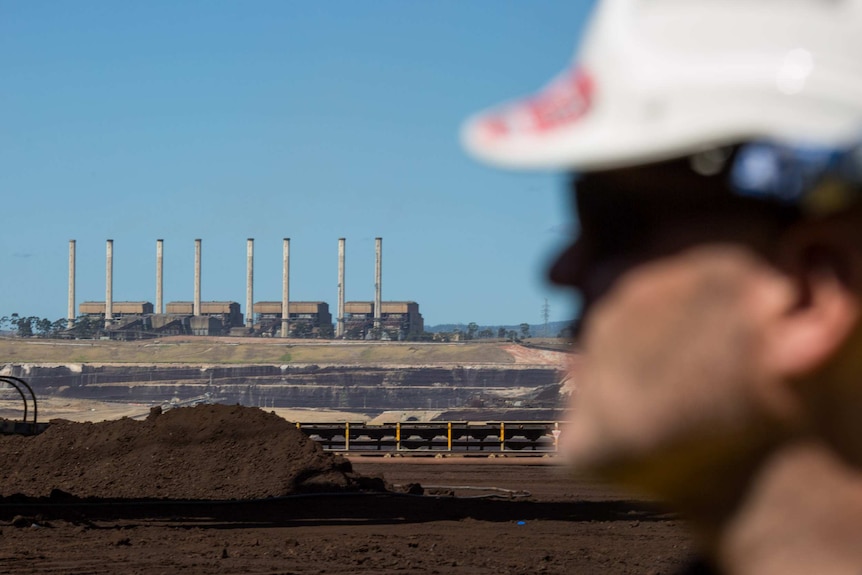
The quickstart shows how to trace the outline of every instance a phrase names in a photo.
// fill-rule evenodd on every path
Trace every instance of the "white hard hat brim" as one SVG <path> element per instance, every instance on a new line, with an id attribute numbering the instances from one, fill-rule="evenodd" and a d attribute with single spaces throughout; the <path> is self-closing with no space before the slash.
<path id="1" fill-rule="evenodd" d="M 617 97 L 601 93 L 606 89 L 581 70 L 573 69 L 562 74 L 536 95 L 487 110 L 468 119 L 461 129 L 461 142 L 468 152 L 481 161 L 499 167 L 512 169 L 597 170 L 637 165 L 691 154 L 703 149 L 762 138 L 812 143 L 825 142 L 833 144 L 858 140 L 862 123 L 859 107 L 834 101 L 830 107 L 806 94 L 790 95 L 757 82 L 714 84 L 706 87 L 685 82 L 647 98 L 637 93 L 639 86 L 613 87 Z"/>
<path id="2" fill-rule="evenodd" d="M 692 146 L 703 147 L 703 134 L 706 130 L 717 139 L 733 140 L 736 134 L 727 133 L 719 135 L 715 129 L 704 130 L 702 126 L 689 125 L 672 127 L 672 120 L 631 116 L 642 115 L 665 116 L 668 112 L 664 104 L 655 102 L 655 109 L 642 110 L 643 114 L 632 114 L 631 108 L 613 111 L 606 101 L 595 96 L 602 90 L 582 69 L 562 73 L 547 87 L 533 96 L 484 111 L 468 119 L 461 130 L 462 145 L 477 159 L 498 167 L 513 169 L 551 169 L 596 170 L 643 163 L 689 153 Z"/>
<path id="3" fill-rule="evenodd" d="M 595 170 L 635 165 L 691 154 L 706 148 L 762 138 L 831 146 L 858 140 L 862 131 L 862 66 L 854 56 L 862 47 L 862 35 L 856 30 L 862 18 L 862 0 L 844 3 L 778 2 L 733 3 L 717 0 L 694 2 L 636 2 L 632 0 L 607 0 L 600 4 L 576 57 L 576 64 L 533 96 L 485 111 L 467 120 L 460 135 L 465 148 L 481 161 L 505 168 Z"/>

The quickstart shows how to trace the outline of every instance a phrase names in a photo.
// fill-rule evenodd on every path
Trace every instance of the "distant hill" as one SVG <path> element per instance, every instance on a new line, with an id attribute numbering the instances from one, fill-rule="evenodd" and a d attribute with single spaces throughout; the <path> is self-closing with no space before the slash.
<path id="1" fill-rule="evenodd" d="M 547 323 L 547 333 L 545 333 L 545 324 L 530 324 L 530 334 L 534 337 L 555 337 L 564 329 L 571 325 L 572 321 L 557 321 Z M 425 327 L 425 331 L 433 333 L 445 333 L 458 330 L 467 331 L 467 324 L 463 323 L 457 324 L 441 324 Z M 509 331 L 514 331 L 520 334 L 520 324 L 512 325 L 479 325 L 479 331 L 489 329 L 496 334 L 499 328 L 502 327 Z"/>

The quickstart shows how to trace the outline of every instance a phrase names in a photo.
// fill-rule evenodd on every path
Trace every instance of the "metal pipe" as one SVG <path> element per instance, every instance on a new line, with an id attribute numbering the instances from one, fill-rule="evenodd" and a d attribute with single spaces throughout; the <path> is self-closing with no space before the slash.
<path id="1" fill-rule="evenodd" d="M 157 239 L 156 250 L 156 292 L 155 313 L 160 314 L 164 314 L 163 307 L 163 239 Z"/>
<path id="2" fill-rule="evenodd" d="M 343 337 L 344 333 L 344 282 L 345 260 L 345 238 L 339 238 L 338 243 L 338 289 L 337 316 L 336 337 Z"/>
<path id="3" fill-rule="evenodd" d="M 381 324 L 382 290 L 382 238 L 379 237 L 375 239 L 375 289 L 374 312 L 374 328 L 379 331 Z M 378 331 L 377 338 L 381 337 Z"/>
<path id="4" fill-rule="evenodd" d="M 283 261 L 282 298 L 281 338 L 287 338 L 289 335 L 289 269 L 290 247 L 290 238 L 283 238 Z"/>
<path id="5" fill-rule="evenodd" d="M 253 297 L 253 275 L 254 243 L 254 238 L 247 238 L 247 275 L 246 298 L 246 326 L 248 329 L 252 329 L 254 324 Z"/>
<path id="6" fill-rule="evenodd" d="M 76 318 L 75 307 L 75 287 L 76 280 L 75 276 L 76 270 L 76 240 L 69 240 L 69 245 L 68 296 L 67 323 L 67 329 L 72 329 Z"/>
<path id="7" fill-rule="evenodd" d="M 195 259 L 194 282 L 194 293 L 193 316 L 201 316 L 201 239 L 195 239 Z"/>
<path id="8" fill-rule="evenodd" d="M 113 239 L 108 239 L 106 243 L 106 288 L 105 311 L 105 327 L 108 328 L 112 324 L 113 316 L 113 298 L 112 294 L 113 270 Z"/>

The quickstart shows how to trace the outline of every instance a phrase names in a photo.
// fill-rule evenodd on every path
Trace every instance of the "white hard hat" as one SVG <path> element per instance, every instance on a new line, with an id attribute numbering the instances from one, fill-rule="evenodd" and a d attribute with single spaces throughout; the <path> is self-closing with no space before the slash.
<path id="1" fill-rule="evenodd" d="M 629 166 L 687 155 L 705 148 L 760 139 L 839 147 L 862 138 L 862 0 L 607 0 L 599 4 L 572 65 L 536 95 L 483 112 L 468 120 L 461 133 L 464 144 L 471 153 L 490 164 L 513 168 L 554 168 L 589 170 Z"/>

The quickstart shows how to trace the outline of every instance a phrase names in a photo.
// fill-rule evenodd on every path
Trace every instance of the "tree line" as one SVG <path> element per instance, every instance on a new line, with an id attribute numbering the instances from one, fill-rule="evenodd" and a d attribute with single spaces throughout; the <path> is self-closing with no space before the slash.
<path id="1" fill-rule="evenodd" d="M 490 339 L 494 338 L 503 339 L 514 341 L 531 337 L 530 329 L 530 325 L 522 322 L 519 326 L 519 331 L 507 329 L 506 327 L 499 327 L 495 330 L 490 328 L 485 328 L 480 330 L 478 324 L 474 322 L 470 322 L 465 329 L 454 329 L 450 332 L 437 332 L 433 334 L 433 339 L 437 341 L 446 341 L 459 340 L 466 341 L 478 339 Z"/>
<path id="2" fill-rule="evenodd" d="M 20 337 L 57 338 L 65 337 L 82 338 L 93 338 L 99 336 L 104 326 L 104 320 L 85 316 L 78 317 L 74 320 L 72 328 L 68 330 L 68 318 L 62 318 L 53 321 L 49 319 L 36 316 L 29 316 L 14 313 L 0 317 L 0 332 L 13 332 Z"/>
<path id="3" fill-rule="evenodd" d="M 13 314 L 0 317 L 0 332 L 13 332 L 20 337 L 55 338 L 78 338 L 82 339 L 99 338 L 104 330 L 104 320 L 97 317 L 81 316 L 75 319 L 72 328 L 68 329 L 68 320 L 63 318 L 52 321 L 49 318 Z M 417 335 L 413 334 L 408 339 L 435 341 L 451 341 L 455 340 L 466 341 L 478 339 L 507 339 L 513 341 L 529 338 L 531 326 L 526 323 L 520 324 L 518 331 L 500 327 L 495 330 L 490 328 L 479 329 L 478 323 L 472 322 L 463 329 L 454 329 L 450 332 L 426 333 Z M 291 333 L 292 337 L 312 337 L 312 333 Z M 310 327 L 300 323 L 295 327 L 298 332 L 307 327 L 310 332 Z M 319 337 L 332 337 L 331 328 L 325 333 L 320 333 Z"/>

